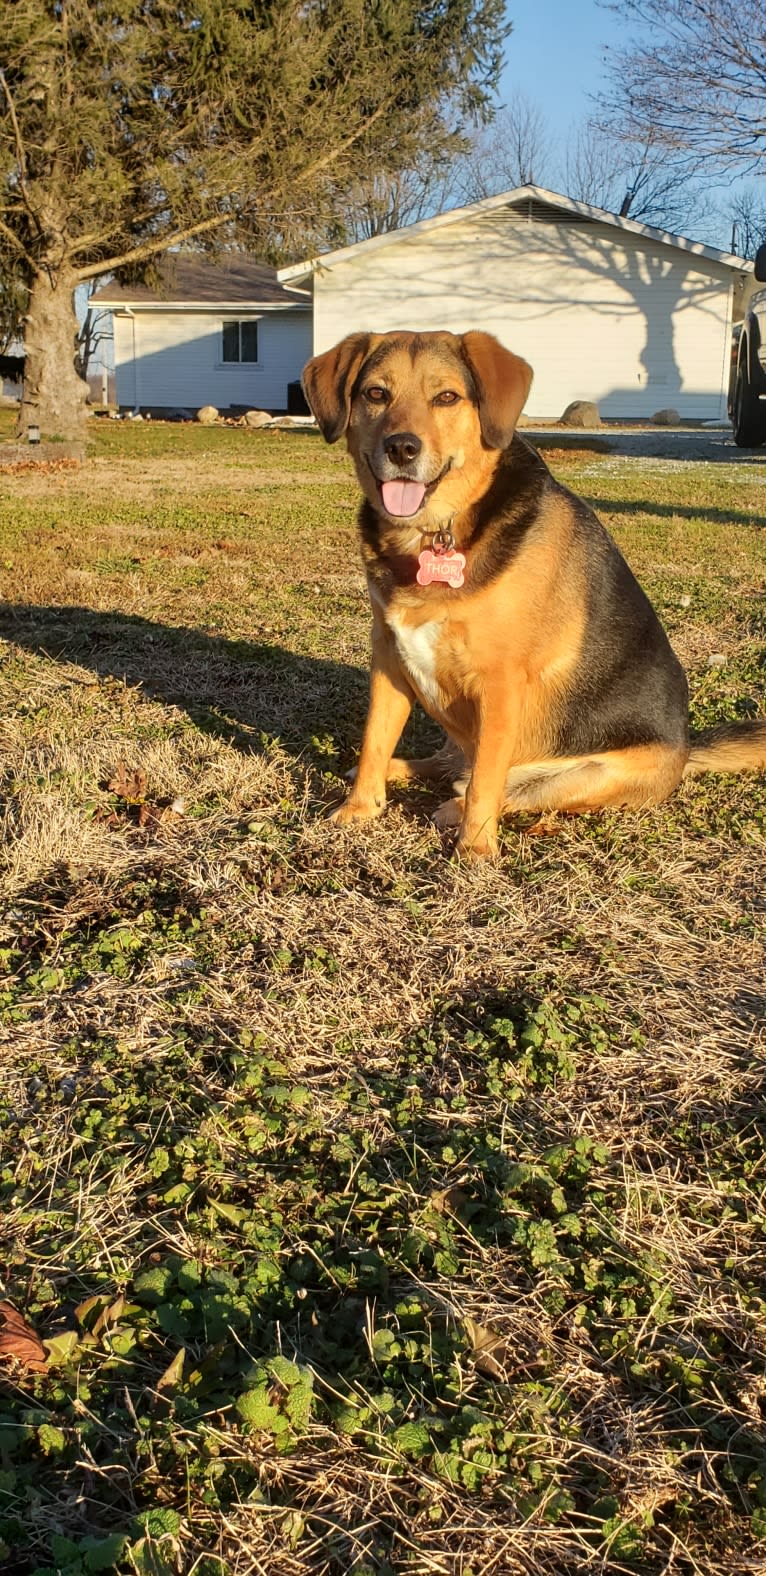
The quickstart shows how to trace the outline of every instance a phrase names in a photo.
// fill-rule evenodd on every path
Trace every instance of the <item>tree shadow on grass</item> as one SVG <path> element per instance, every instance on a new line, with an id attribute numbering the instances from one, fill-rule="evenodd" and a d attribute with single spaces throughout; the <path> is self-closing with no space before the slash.
<path id="1" fill-rule="evenodd" d="M 766 514 L 747 513 L 742 509 L 716 509 L 698 504 L 660 503 L 650 497 L 639 500 L 628 500 L 612 498 L 599 498 L 593 493 L 583 493 L 583 497 L 596 512 L 614 512 L 618 514 L 645 515 L 651 519 L 659 515 L 660 519 L 706 520 L 713 525 L 742 525 L 757 526 L 761 531 L 766 524 Z"/>
<path id="2" fill-rule="evenodd" d="M 590 493 L 584 493 L 590 506 L 597 511 L 614 512 L 622 515 L 670 518 L 678 517 L 692 521 L 698 520 L 725 526 L 734 525 L 754 527 L 760 529 L 766 527 L 766 516 L 754 512 L 748 513 L 740 509 L 658 502 L 649 495 L 644 501 L 629 501 L 619 498 L 598 497 Z"/>
<path id="3" fill-rule="evenodd" d="M 82 606 L 40 606 L 0 604 L 0 636 L 34 653 L 83 666 L 103 679 L 112 678 L 140 688 L 150 697 L 183 709 L 201 731 L 223 738 L 242 751 L 259 750 L 265 738 L 279 738 L 286 747 L 312 755 L 313 740 L 324 733 L 331 734 L 339 751 L 349 754 L 360 741 L 368 698 L 368 675 L 363 669 L 332 660 L 297 654 L 276 645 L 210 636 L 192 628 L 171 626 L 121 612 L 93 610 Z"/>

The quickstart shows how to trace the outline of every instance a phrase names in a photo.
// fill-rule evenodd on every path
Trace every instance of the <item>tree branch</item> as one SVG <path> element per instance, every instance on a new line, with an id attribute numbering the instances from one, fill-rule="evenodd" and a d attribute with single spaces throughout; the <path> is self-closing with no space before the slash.
<path id="1" fill-rule="evenodd" d="M 312 178 L 322 170 L 326 168 L 363 137 L 380 118 L 390 110 L 394 100 L 390 99 L 379 106 L 373 114 L 352 134 L 328 153 L 304 169 L 295 179 L 295 184 L 299 185 Z"/>
<path id="2" fill-rule="evenodd" d="M 121 215 L 114 224 L 100 231 L 94 231 L 79 237 L 70 249 L 70 256 L 75 257 L 84 251 L 90 250 L 94 247 L 101 245 L 122 228 L 124 224 L 124 216 Z M 157 218 L 167 209 L 164 203 L 162 206 L 149 209 L 135 215 L 130 216 L 132 225 L 142 225 L 148 223 Z"/>
<path id="3" fill-rule="evenodd" d="M 210 231 L 230 221 L 232 215 L 223 213 L 153 240 L 145 242 L 122 254 L 76 271 L 76 280 L 81 282 L 105 273 L 110 273 L 129 264 L 140 262 L 167 251 L 181 242 Z"/>
<path id="4" fill-rule="evenodd" d="M 16 153 L 19 169 L 19 185 L 27 211 L 39 229 L 39 221 L 34 208 L 30 200 L 26 183 L 27 173 L 25 151 L 18 120 L 12 95 L 9 88 L 4 71 L 0 67 L 0 83 L 6 100 L 13 129 L 16 148 Z"/>
<path id="5" fill-rule="evenodd" d="M 0 235 L 4 236 L 14 247 L 32 269 L 36 272 L 38 266 L 14 231 L 0 219 Z"/>
<path id="6" fill-rule="evenodd" d="M 209 232 L 230 221 L 232 214 L 222 213 L 176 231 L 167 236 L 143 243 L 119 256 L 77 270 L 76 278 L 81 282 L 132 263 L 138 263 L 165 252 L 181 242 Z M 391 100 L 378 107 L 365 123 L 335 148 L 302 171 L 296 178 L 295 184 L 299 185 L 311 179 L 334 162 L 368 132 L 375 123 L 389 110 Z M 82 250 L 82 241 L 75 250 Z"/>

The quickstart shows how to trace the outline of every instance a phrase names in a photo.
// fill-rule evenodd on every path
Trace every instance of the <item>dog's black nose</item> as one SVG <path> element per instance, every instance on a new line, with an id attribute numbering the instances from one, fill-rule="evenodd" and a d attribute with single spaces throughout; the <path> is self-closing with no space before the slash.
<path id="1" fill-rule="evenodd" d="M 416 459 L 422 448 L 421 440 L 413 433 L 409 432 L 393 433 L 383 439 L 383 446 L 387 457 L 396 464 L 403 466 L 409 464 Z"/>

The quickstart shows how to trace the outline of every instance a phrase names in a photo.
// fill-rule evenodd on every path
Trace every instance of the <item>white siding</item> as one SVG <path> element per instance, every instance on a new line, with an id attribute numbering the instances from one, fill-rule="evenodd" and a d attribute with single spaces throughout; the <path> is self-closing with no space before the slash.
<path id="1" fill-rule="evenodd" d="M 571 399 L 593 399 L 606 417 L 647 417 L 660 407 L 673 406 L 685 417 L 714 418 L 725 415 L 725 375 L 730 318 L 731 272 L 725 265 L 598 223 L 564 217 L 528 220 L 519 210 L 499 209 L 409 238 L 405 235 L 371 251 L 338 262 L 315 275 L 314 351 L 326 349 L 351 330 L 448 329 L 458 333 L 479 328 L 493 333 L 533 365 L 535 377 L 526 412 L 540 418 L 558 417 Z"/>
<path id="2" fill-rule="evenodd" d="M 241 318 L 258 317 L 258 363 L 226 363 L 222 362 L 222 329 L 224 314 L 215 312 L 135 309 L 133 317 L 114 312 L 114 336 L 118 402 L 121 406 L 198 408 L 209 403 L 224 411 L 231 406 L 280 410 L 287 408 L 287 384 L 297 379 L 312 350 L 311 312 L 302 308 L 247 313 L 243 307 Z M 237 319 L 235 311 L 224 316 Z"/>

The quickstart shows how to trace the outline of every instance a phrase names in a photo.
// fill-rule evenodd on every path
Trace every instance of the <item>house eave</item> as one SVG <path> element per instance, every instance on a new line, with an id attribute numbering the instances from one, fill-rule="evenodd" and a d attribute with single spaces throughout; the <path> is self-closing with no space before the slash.
<path id="1" fill-rule="evenodd" d="M 477 215 L 517 204 L 525 200 L 540 202 L 561 210 L 563 215 L 569 214 L 606 224 L 618 230 L 662 244 L 728 267 L 740 273 L 752 272 L 753 263 L 709 246 L 572 199 L 544 188 L 529 185 L 515 188 L 473 204 L 454 209 L 416 223 L 276 270 L 279 282 L 287 287 L 294 286 L 300 281 L 310 281 L 315 273 L 330 268 L 335 264 L 375 250 L 396 240 L 420 236 Z"/>
<path id="2" fill-rule="evenodd" d="M 218 316 L 222 313 L 281 312 L 292 310 L 311 311 L 311 301 L 305 298 L 276 303 L 267 303 L 255 301 L 218 302 L 178 301 L 174 302 L 108 298 L 101 296 L 93 302 L 99 309 L 130 312 L 195 312 Z"/>

